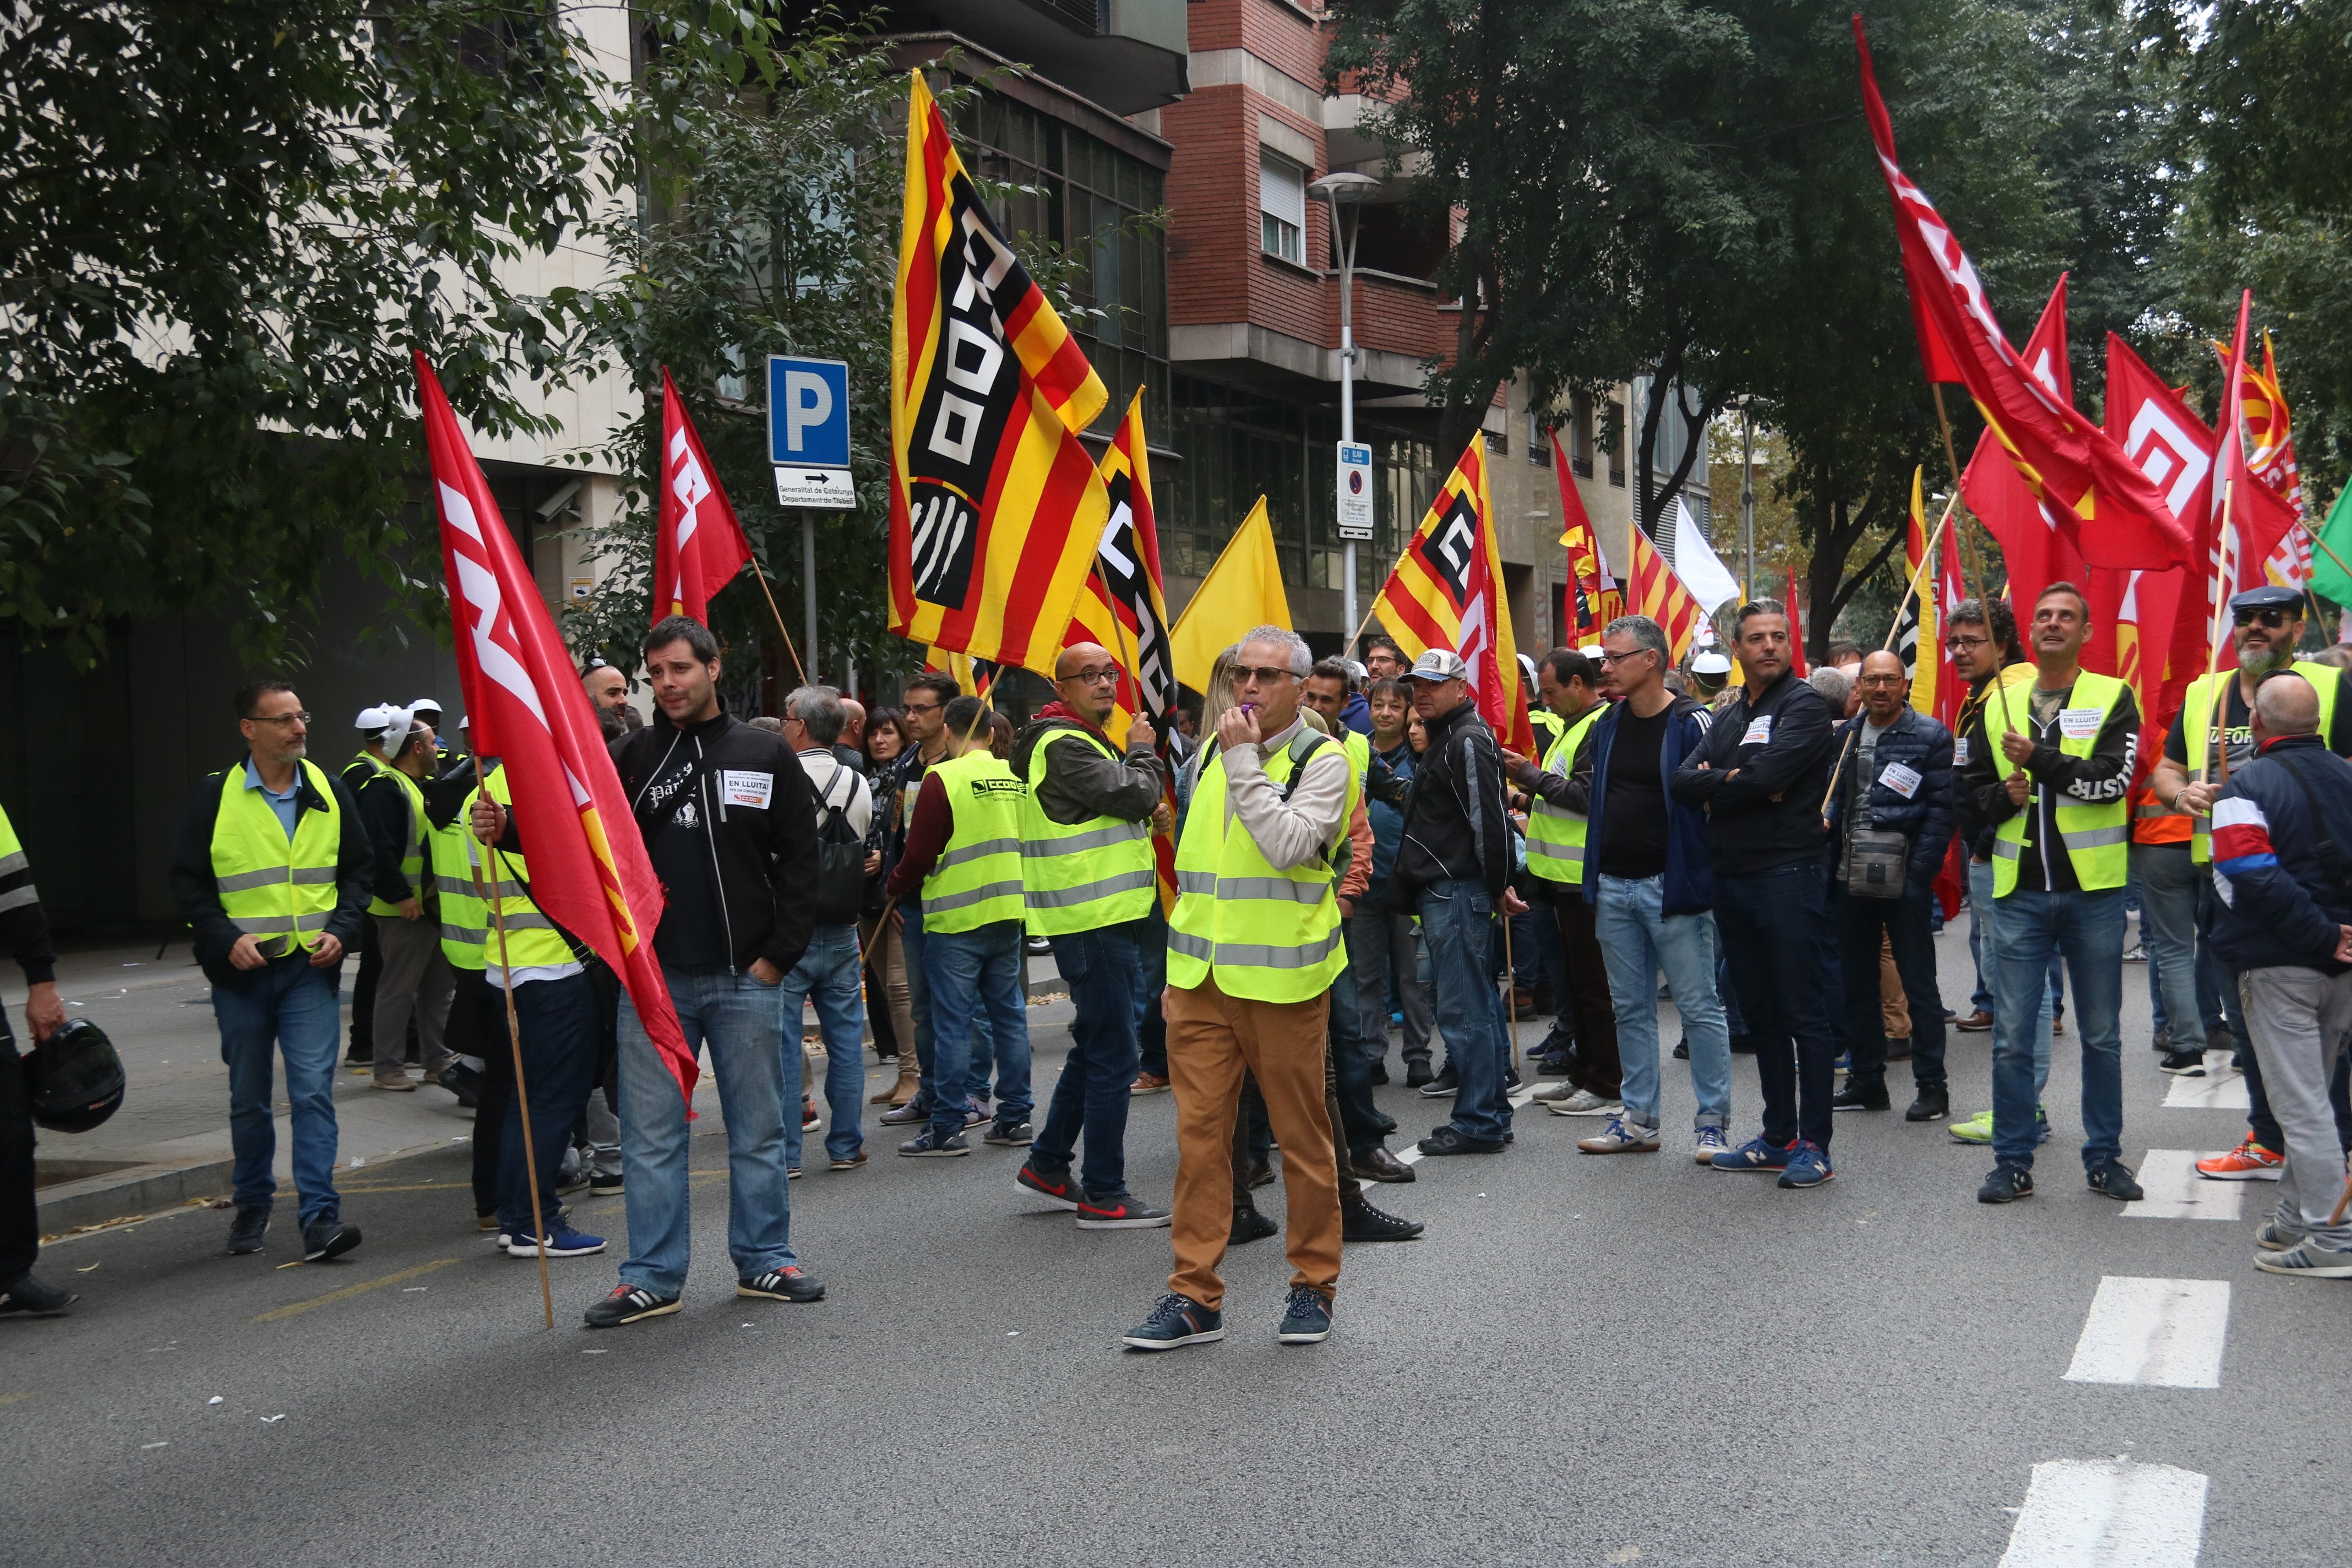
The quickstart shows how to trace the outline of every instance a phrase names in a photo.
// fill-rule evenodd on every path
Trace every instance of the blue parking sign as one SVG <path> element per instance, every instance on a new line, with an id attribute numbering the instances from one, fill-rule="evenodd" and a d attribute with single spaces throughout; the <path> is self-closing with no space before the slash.
<path id="1" fill-rule="evenodd" d="M 849 464 L 849 410 L 847 366 L 845 362 L 771 354 L 768 358 L 769 420 L 772 463 L 778 466 L 808 465 L 825 468 L 846 468 Z"/>

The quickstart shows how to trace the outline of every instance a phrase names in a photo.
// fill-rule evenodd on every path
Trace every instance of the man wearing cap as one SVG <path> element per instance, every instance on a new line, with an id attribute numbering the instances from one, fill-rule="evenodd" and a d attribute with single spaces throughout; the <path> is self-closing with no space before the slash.
<path id="1" fill-rule="evenodd" d="M 411 1092 L 416 1086 L 405 1071 L 404 1052 L 391 1043 L 405 1041 L 413 1016 L 427 1079 L 436 1079 L 452 1059 L 443 1038 L 455 980 L 440 949 L 439 923 L 431 879 L 426 872 L 430 823 L 421 781 L 431 777 L 437 747 L 432 728 L 394 710 L 395 721 L 387 732 L 388 763 L 358 790 L 356 806 L 374 857 L 373 896 L 367 907 L 382 965 L 374 998 L 374 1038 L 386 1044 L 374 1064 L 373 1082 L 375 1089 Z"/>

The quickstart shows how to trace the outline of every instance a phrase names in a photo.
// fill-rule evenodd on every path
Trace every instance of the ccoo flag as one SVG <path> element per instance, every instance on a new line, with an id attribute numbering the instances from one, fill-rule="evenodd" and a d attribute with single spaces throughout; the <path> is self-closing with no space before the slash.
<path id="1" fill-rule="evenodd" d="M 753 559 L 748 541 L 666 366 L 663 370 L 662 481 L 660 489 L 652 621 L 656 623 L 679 614 L 708 625 L 708 600 Z"/>
<path id="2" fill-rule="evenodd" d="M 1077 345 L 989 216 L 951 143 L 944 120 L 919 69 L 912 71 L 903 226 L 892 318 L 892 469 L 888 552 L 891 632 L 936 647 L 1048 672 L 1108 512 L 1102 478 L 1076 434 L 1099 414 L 1108 395 Z"/>
<path id="3" fill-rule="evenodd" d="M 1598 639 L 1606 623 L 1601 617 L 1603 564 L 1591 520 L 1570 470 L 1570 460 L 1556 429 L 1548 430 L 1553 454 L 1553 465 L 1559 491 L 1564 528 L 1559 542 L 1567 553 L 1568 578 L 1563 597 L 1564 615 L 1559 635 L 1565 645 L 1575 647 Z"/>
<path id="4" fill-rule="evenodd" d="M 527 823 L 532 898 L 549 916 L 601 956 L 618 977 L 688 1104 L 698 1072 L 650 944 L 664 900 L 591 705 L 528 566 L 523 563 L 436 377 L 420 352 L 415 357 L 450 596 L 459 673 L 476 752 L 501 758 L 515 807 Z"/>
<path id="5" fill-rule="evenodd" d="M 1465 661 L 1480 715 L 1500 742 L 1523 754 L 1532 754 L 1536 744 L 1507 603 L 1486 470 L 1484 436 L 1474 434 L 1376 598 L 1374 605 L 1383 626 L 1413 659 L 1433 647 L 1454 651 Z"/>

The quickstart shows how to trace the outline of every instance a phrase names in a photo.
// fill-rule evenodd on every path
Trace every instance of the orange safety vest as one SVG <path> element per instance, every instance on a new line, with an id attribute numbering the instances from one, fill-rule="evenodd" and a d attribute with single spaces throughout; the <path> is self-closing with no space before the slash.
<path id="1" fill-rule="evenodd" d="M 2132 842 L 2136 844 L 2189 844 L 2192 835 L 2192 821 L 2189 814 L 2166 806 L 2152 789 L 2144 784 L 2132 794 Z"/>

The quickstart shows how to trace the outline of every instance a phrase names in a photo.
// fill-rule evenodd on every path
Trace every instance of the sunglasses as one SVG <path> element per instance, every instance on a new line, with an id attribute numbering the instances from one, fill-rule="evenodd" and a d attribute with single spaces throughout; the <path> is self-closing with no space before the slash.
<path id="1" fill-rule="evenodd" d="M 2291 619 L 2300 619 L 2299 615 L 2281 607 L 2272 606 L 2236 610 L 2233 616 L 2235 626 L 2245 627 L 2258 623 L 2266 629 L 2275 629 L 2284 625 Z"/>
<path id="2" fill-rule="evenodd" d="M 1297 679 L 1291 670 L 1282 667 L 1236 667 L 1233 673 L 1236 686 L 1247 680 L 1260 686 L 1272 686 L 1282 680 Z"/>

